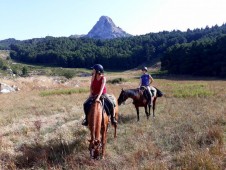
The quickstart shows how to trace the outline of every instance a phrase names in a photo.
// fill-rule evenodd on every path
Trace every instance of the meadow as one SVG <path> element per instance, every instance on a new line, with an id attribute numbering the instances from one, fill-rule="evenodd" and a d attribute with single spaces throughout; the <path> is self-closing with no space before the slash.
<path id="1" fill-rule="evenodd" d="M 119 118 L 117 136 L 115 140 L 113 136 L 113 129 L 110 125 L 108 132 L 108 138 L 106 152 L 106 156 L 104 160 L 91 160 L 89 156 L 88 145 L 88 140 L 90 136 L 88 128 L 82 126 L 81 123 L 84 117 L 83 110 L 83 103 L 88 96 L 90 77 L 75 77 L 68 80 L 60 81 L 61 77 L 34 76 L 10 79 L 0 79 L 0 81 L 12 85 L 16 85 L 22 90 L 8 94 L 0 94 L 0 169 L 96 169 L 117 169 L 121 170 L 142 169 L 199 169 L 220 170 L 226 168 L 226 104 L 225 100 L 226 96 L 226 81 L 214 79 L 185 77 L 163 78 L 155 78 L 154 86 L 158 87 L 165 95 L 157 99 L 156 118 L 151 117 L 147 120 L 144 109 L 140 107 L 140 121 L 137 123 L 136 112 L 131 100 L 127 100 L 124 105 L 119 106 Z M 108 92 L 118 97 L 122 88 L 126 89 L 131 88 L 137 88 L 138 82 L 139 71 L 128 71 L 121 73 L 107 73 L 106 75 L 109 80 L 107 84 Z"/>

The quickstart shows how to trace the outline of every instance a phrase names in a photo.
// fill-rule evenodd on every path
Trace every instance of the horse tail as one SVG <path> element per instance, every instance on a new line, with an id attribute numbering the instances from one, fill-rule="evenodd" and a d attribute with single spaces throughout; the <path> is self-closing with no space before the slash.
<path id="1" fill-rule="evenodd" d="M 162 97 L 163 96 L 163 92 L 158 89 L 159 88 L 154 87 L 157 91 L 157 97 Z"/>

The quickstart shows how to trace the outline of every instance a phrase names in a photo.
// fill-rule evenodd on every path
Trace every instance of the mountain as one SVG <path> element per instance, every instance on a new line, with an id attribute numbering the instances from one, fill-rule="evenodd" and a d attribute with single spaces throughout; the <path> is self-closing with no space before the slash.
<path id="1" fill-rule="evenodd" d="M 110 17 L 105 16 L 101 16 L 99 20 L 93 27 L 86 36 L 86 37 L 98 39 L 111 39 L 116 38 L 127 37 L 131 36 L 131 35 L 127 33 L 119 27 L 116 26 Z"/>
<path id="2" fill-rule="evenodd" d="M 8 50 L 10 45 L 13 44 L 20 42 L 20 41 L 13 38 L 8 38 L 10 39 L 1 40 L 0 43 L 0 50 Z"/>

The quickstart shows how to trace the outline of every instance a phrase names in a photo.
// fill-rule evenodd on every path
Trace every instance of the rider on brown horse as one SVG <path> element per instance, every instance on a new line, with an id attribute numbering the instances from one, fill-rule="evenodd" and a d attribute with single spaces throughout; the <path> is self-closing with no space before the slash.
<path id="1" fill-rule="evenodd" d="M 106 85 L 106 79 L 103 73 L 104 73 L 104 69 L 102 65 L 98 64 L 96 64 L 91 68 L 93 69 L 91 82 L 90 91 L 90 95 L 88 99 L 85 102 L 83 106 L 84 106 L 85 118 L 82 123 L 82 125 L 87 126 L 88 124 L 87 116 L 89 112 L 90 107 L 93 102 L 93 100 L 98 101 L 99 101 L 102 99 L 104 99 L 104 108 L 107 113 L 111 115 L 111 121 L 113 125 L 116 125 L 117 123 L 114 113 L 114 104 L 113 102 L 107 94 Z"/>
<path id="2" fill-rule="evenodd" d="M 152 105 L 152 100 L 153 102 L 154 98 L 156 95 L 157 90 L 151 86 L 150 86 L 153 82 L 154 81 L 151 75 L 146 72 L 148 71 L 147 67 L 143 67 L 142 69 L 142 73 L 143 73 L 141 77 L 140 78 L 140 88 L 145 87 L 147 89 L 148 93 L 147 92 L 149 103 L 149 105 Z M 153 96 L 151 92 L 151 90 L 153 92 Z"/>

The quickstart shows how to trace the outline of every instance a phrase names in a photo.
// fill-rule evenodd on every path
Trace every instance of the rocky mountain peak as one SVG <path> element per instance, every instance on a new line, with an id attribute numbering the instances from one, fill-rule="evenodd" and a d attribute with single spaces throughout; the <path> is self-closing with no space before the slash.
<path id="1" fill-rule="evenodd" d="M 121 29 L 121 28 L 116 26 L 110 17 L 106 16 L 101 16 L 99 20 L 89 32 L 87 35 L 87 37 L 91 38 L 102 39 L 110 39 L 124 37 L 132 36 Z"/>

